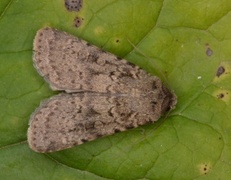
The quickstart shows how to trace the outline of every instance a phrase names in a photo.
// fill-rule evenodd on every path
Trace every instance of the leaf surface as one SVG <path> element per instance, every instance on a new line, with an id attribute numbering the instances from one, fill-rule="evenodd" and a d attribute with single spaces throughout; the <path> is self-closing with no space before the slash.
<path id="1" fill-rule="evenodd" d="M 228 179 L 231 175 L 231 82 L 231 30 L 230 26 L 231 18 L 231 5 L 230 0 L 165 0 L 148 0 L 144 1 L 134 0 L 127 1 L 119 0 L 84 1 L 82 9 L 78 12 L 70 12 L 65 8 L 63 0 L 50 1 L 46 0 L 2 0 L 0 4 L 0 135 L 0 179 L 54 179 Z M 50 26 L 73 34 L 101 48 L 138 65 L 154 75 L 158 75 L 178 96 L 178 103 L 175 109 L 156 123 L 103 138 L 69 149 L 55 153 L 45 154 L 36 153 L 29 149 L 26 140 L 26 133 L 30 115 L 43 99 L 50 97 L 57 93 L 50 90 L 48 84 L 41 78 L 32 65 L 32 45 L 36 31 L 45 26 Z M 74 26 L 76 17 L 83 18 L 82 23 L 78 28 Z"/>

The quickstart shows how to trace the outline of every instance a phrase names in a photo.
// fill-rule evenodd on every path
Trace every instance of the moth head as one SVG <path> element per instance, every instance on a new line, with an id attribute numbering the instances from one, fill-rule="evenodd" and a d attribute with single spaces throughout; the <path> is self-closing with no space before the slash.
<path id="1" fill-rule="evenodd" d="M 175 94 L 171 91 L 167 89 L 167 88 L 163 86 L 163 99 L 161 107 L 161 112 L 163 113 L 167 111 L 169 111 L 175 108 L 175 106 L 177 102 L 177 98 Z"/>

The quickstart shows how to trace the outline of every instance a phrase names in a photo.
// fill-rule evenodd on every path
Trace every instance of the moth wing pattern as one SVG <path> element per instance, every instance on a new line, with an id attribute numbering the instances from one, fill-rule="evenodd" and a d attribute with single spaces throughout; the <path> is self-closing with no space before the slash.
<path id="1" fill-rule="evenodd" d="M 66 91 L 41 103 L 39 107 L 31 116 L 28 131 L 28 139 L 29 145 L 34 151 L 41 152 L 52 152 L 61 150 L 75 146 L 87 141 L 91 141 L 99 137 L 113 134 L 119 131 L 124 131 L 128 129 L 137 127 L 148 123 L 157 121 L 164 112 L 175 107 L 176 102 L 176 98 L 175 94 L 167 89 L 158 77 L 152 76 L 138 67 L 128 62 L 89 44 L 85 41 L 68 34 L 52 28 L 42 28 L 37 33 L 34 40 L 34 49 L 33 62 L 35 67 L 39 73 L 50 85 L 53 90 Z"/>
<path id="2" fill-rule="evenodd" d="M 157 113 L 152 111 L 153 107 L 149 102 L 149 98 L 140 96 L 135 99 L 131 96 L 112 96 L 107 94 L 85 93 L 77 93 L 73 94 L 61 93 L 41 103 L 40 107 L 32 114 L 28 131 L 28 141 L 30 148 L 37 152 L 50 152 L 57 151 L 72 147 L 83 143 L 87 141 L 91 141 L 99 137 L 110 135 L 122 131 L 155 121 L 161 116 L 161 112 Z"/>
<path id="3" fill-rule="evenodd" d="M 63 90 L 67 92 L 72 92 L 89 91 L 107 93 L 126 93 L 131 92 L 132 89 L 138 89 L 145 92 L 145 89 L 150 89 L 153 83 L 156 79 L 156 77 L 150 75 L 138 67 L 122 59 L 117 58 L 115 55 L 103 51 L 95 46 L 89 44 L 85 41 L 60 31 L 50 28 L 43 28 L 38 31 L 35 37 L 34 44 L 34 58 L 33 56 L 34 65 L 38 71 L 50 85 L 53 90 Z"/>

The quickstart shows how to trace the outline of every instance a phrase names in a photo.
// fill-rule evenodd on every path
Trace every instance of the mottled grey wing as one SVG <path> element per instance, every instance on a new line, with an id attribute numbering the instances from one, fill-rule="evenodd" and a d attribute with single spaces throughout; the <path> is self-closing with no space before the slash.
<path id="1" fill-rule="evenodd" d="M 50 85 L 53 90 L 63 90 L 67 92 L 74 92 L 87 91 L 107 93 L 128 93 L 136 91 L 142 91 L 142 93 L 146 93 L 153 90 L 151 89 L 155 86 L 155 82 L 158 78 L 154 76 L 151 76 L 143 70 L 136 66 L 124 60 L 119 59 L 115 56 L 87 43 L 87 42 L 63 32 L 50 28 L 43 28 L 38 31 L 34 40 L 34 65 L 39 73 L 41 74 Z"/>
<path id="2" fill-rule="evenodd" d="M 43 102 L 40 106 L 32 115 L 30 121 L 28 132 L 28 143 L 32 150 L 39 152 L 50 152 L 62 150 L 68 148 L 84 143 L 84 142 L 93 140 L 99 137 L 113 134 L 116 132 L 136 127 L 157 120 L 161 114 L 161 109 L 154 111 L 153 109 L 157 107 L 161 108 L 161 104 L 156 104 L 150 100 L 150 97 L 141 96 L 137 97 L 118 95 L 111 96 L 106 94 L 88 93 L 81 93 L 69 94 L 63 93 L 53 97 Z"/>

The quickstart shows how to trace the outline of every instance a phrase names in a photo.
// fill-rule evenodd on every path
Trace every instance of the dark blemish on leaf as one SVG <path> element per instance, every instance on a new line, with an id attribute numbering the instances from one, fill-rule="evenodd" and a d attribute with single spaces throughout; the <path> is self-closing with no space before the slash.
<path id="1" fill-rule="evenodd" d="M 217 95 L 218 100 L 219 99 L 223 99 L 225 96 L 226 95 L 223 93 L 221 93 Z M 227 95 L 229 94 L 227 93 L 225 94 Z"/>
<path id="2" fill-rule="evenodd" d="M 217 95 L 218 99 L 220 99 L 224 98 L 225 95 L 222 93 L 221 93 Z"/>
<path id="3" fill-rule="evenodd" d="M 74 25 L 76 28 L 80 27 L 84 19 L 85 18 L 76 17 L 74 20 Z"/>
<path id="4" fill-rule="evenodd" d="M 76 11 L 76 12 L 80 11 L 81 7 L 82 9 L 83 4 L 83 0 L 65 0 L 65 6 L 68 11 Z"/>
<path id="5" fill-rule="evenodd" d="M 119 43 L 121 41 L 118 39 L 117 38 L 116 43 Z"/>
<path id="6" fill-rule="evenodd" d="M 206 55 L 208 56 L 212 56 L 213 52 L 211 48 L 210 50 L 209 46 L 206 51 Z"/>
<path id="7" fill-rule="evenodd" d="M 207 164 L 205 164 L 203 170 L 204 170 L 204 174 L 207 174 L 208 168 L 207 169 Z"/>
<path id="8" fill-rule="evenodd" d="M 225 68 L 222 66 L 220 66 L 217 71 L 216 76 L 219 77 L 225 72 Z"/>

